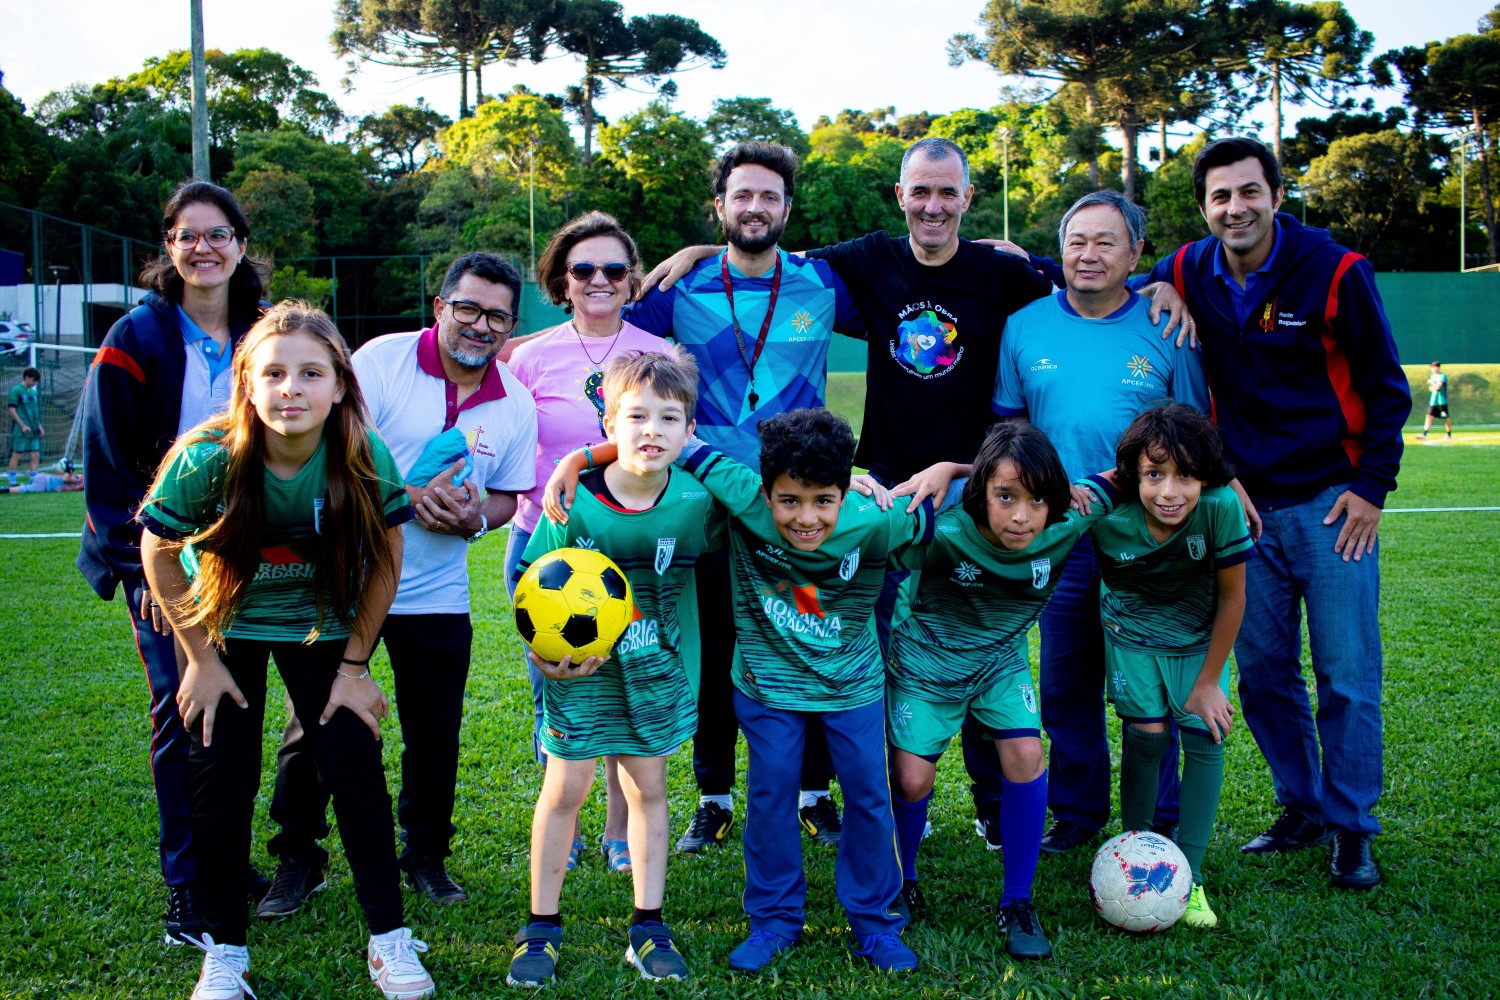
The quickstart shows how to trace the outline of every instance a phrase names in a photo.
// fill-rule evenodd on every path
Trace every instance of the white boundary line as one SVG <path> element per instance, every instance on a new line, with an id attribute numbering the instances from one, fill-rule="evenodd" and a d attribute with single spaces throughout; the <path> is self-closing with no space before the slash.
<path id="1" fill-rule="evenodd" d="M 0 539 L 38 539 L 77 538 L 81 538 L 81 532 L 73 532 L 49 533 L 23 534 L 0 534 Z"/>

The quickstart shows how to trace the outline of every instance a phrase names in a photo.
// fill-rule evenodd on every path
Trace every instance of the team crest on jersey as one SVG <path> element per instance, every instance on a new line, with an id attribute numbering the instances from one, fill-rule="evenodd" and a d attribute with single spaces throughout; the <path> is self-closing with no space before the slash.
<path id="1" fill-rule="evenodd" d="M 1136 379 L 1144 378 L 1152 374 L 1155 370 L 1148 356 L 1132 354 L 1126 366 Z"/>
<path id="2" fill-rule="evenodd" d="M 1018 686 L 1022 702 L 1028 712 L 1034 713 L 1037 709 L 1036 704 L 1035 693 L 1032 685 L 1023 683 Z"/>
<path id="3" fill-rule="evenodd" d="M 657 547 L 654 567 L 658 575 L 662 575 L 670 565 L 675 548 L 675 537 L 671 538 L 659 538 Z"/>
<path id="4" fill-rule="evenodd" d="M 1187 537 L 1187 546 L 1190 557 L 1195 560 L 1200 560 L 1204 557 L 1206 550 L 1205 540 L 1203 534 L 1194 534 Z"/>
<path id="5" fill-rule="evenodd" d="M 1050 578 L 1050 558 L 1042 558 L 1031 561 L 1032 577 L 1032 585 L 1036 590 L 1045 588 Z"/>
<path id="6" fill-rule="evenodd" d="M 325 504 L 325 498 L 317 498 L 313 500 L 313 511 L 314 527 L 315 533 L 321 534 L 321 517 Z"/>
<path id="7" fill-rule="evenodd" d="M 857 570 L 860 560 L 860 549 L 857 547 L 846 555 L 841 562 L 839 569 L 839 577 L 845 581 L 850 581 Z"/>

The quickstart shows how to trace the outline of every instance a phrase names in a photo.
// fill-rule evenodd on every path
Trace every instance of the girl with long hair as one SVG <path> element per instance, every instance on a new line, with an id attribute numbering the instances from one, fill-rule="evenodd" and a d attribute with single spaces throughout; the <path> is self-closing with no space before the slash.
<path id="1" fill-rule="evenodd" d="M 248 990 L 244 874 L 249 857 L 254 801 L 260 778 L 267 661 L 274 658 L 298 717 L 320 723 L 307 727 L 307 744 L 332 796 L 357 895 L 371 933 L 367 950 L 368 972 L 388 999 L 427 996 L 434 986 L 416 954 L 427 949 L 405 926 L 378 726 L 389 705 L 367 666 L 398 581 L 402 547 L 400 525 L 413 514 L 399 472 L 385 446 L 369 426 L 346 343 L 326 315 L 302 302 L 284 302 L 271 309 L 250 331 L 234 361 L 230 410 L 183 435 L 166 456 L 138 516 L 146 575 L 187 655 L 176 703 L 191 738 L 192 824 L 205 911 L 204 934 L 190 940 L 206 952 L 193 1000 L 242 1000 Z"/>
<path id="2" fill-rule="evenodd" d="M 139 283 L 152 291 L 109 329 L 91 367 L 85 390 L 83 468 L 87 513 L 77 565 L 101 599 L 110 600 L 123 589 L 133 636 L 151 691 L 151 769 L 159 811 L 159 856 L 167 891 L 165 941 L 180 946 L 183 933 L 202 933 L 198 878 L 191 837 L 188 739 L 176 707 L 180 671 L 179 654 L 165 616 L 144 579 L 140 553 L 141 526 L 133 518 L 162 459 L 179 435 L 228 407 L 233 353 L 261 312 L 269 266 L 250 255 L 250 223 L 230 191 L 203 180 L 188 180 L 177 187 L 164 206 L 160 227 L 160 254 L 143 267 Z M 265 880 L 247 868 L 251 892 L 264 893 Z"/>

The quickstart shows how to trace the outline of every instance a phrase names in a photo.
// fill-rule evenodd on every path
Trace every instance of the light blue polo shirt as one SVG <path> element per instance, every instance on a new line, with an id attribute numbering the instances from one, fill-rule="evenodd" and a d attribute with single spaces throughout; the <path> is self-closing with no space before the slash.
<path id="1" fill-rule="evenodd" d="M 186 362 L 182 389 L 181 410 L 178 429 L 179 434 L 226 410 L 229 404 L 232 381 L 232 349 L 222 348 L 188 316 L 179 304 L 177 310 L 180 328 L 185 346 Z"/>
<path id="2" fill-rule="evenodd" d="M 1117 441 L 1131 421 L 1150 405 L 1166 398 L 1209 412 L 1209 395 L 1201 355 L 1193 349 L 1175 347 L 1175 337 L 1163 341 L 1160 328 L 1148 320 L 1150 300 L 1132 292 L 1128 301 L 1111 315 L 1097 319 L 1082 318 L 1069 304 L 1064 290 L 1025 306 L 1009 318 L 1002 338 L 993 409 L 1000 416 L 1026 416 L 1053 441 L 1071 481 L 1114 467 Z"/>

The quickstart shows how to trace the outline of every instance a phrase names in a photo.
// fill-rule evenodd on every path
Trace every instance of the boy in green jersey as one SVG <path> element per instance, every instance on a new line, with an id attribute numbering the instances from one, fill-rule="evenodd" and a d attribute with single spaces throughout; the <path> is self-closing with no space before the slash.
<path id="1" fill-rule="evenodd" d="M 41 372 L 36 368 L 28 367 L 23 371 L 22 382 L 10 387 L 7 396 L 7 408 L 10 418 L 10 451 L 9 470 L 13 475 L 18 469 L 22 455 L 29 455 L 31 473 L 35 475 L 39 468 L 41 438 L 45 432 L 41 420 L 41 411 L 38 387 Z M 11 486 L 16 482 L 12 474 Z"/>
<path id="2" fill-rule="evenodd" d="M 1107 690 L 1125 729 L 1120 774 L 1122 816 L 1125 830 L 1150 830 L 1161 761 L 1169 739 L 1167 720 L 1174 717 L 1180 730 L 1184 763 L 1178 843 L 1192 868 L 1193 888 L 1184 924 L 1210 928 L 1218 923 L 1203 889 L 1202 865 L 1215 819 L 1223 777 L 1223 740 L 1230 730 L 1234 711 L 1228 700 L 1228 658 L 1245 609 L 1245 563 L 1254 553 L 1241 501 L 1228 484 L 1231 478 L 1217 430 L 1201 412 L 1178 403 L 1149 408 L 1128 427 L 1117 447 L 1116 483 L 1124 502 L 1092 528 L 1102 567 L 1101 616 L 1105 632 Z"/>
<path id="3" fill-rule="evenodd" d="M 1027 659 L 1027 634 L 1055 589 L 1070 553 L 1092 523 L 1113 510 L 1107 488 L 1096 482 L 1081 483 L 1093 500 L 1089 514 L 1070 509 L 1069 483 L 1056 450 L 1043 432 L 1023 421 L 999 424 L 989 432 L 972 466 L 953 468 L 955 476 L 968 476 L 961 504 L 938 515 L 933 543 L 905 560 L 919 575 L 914 594 L 896 612 L 887 662 L 887 728 L 896 793 L 892 801 L 903 870 L 902 896 L 909 912 L 920 904 L 915 862 L 926 821 L 938 759 L 971 713 L 997 748 L 1003 774 L 1000 827 L 1004 857 L 1004 886 L 996 914 L 1012 958 L 1049 958 L 1052 946 L 1041 929 L 1030 900 L 1047 808 L 1046 766 L 1040 738 L 1039 707 Z"/>
<path id="4" fill-rule="evenodd" d="M 646 979 L 682 979 L 688 970 L 662 917 L 669 820 L 665 788 L 665 759 L 695 732 L 698 659 L 695 565 L 701 555 L 722 545 L 723 519 L 703 485 L 672 464 L 693 432 L 697 381 L 696 366 L 680 351 L 674 356 L 656 354 L 622 355 L 613 362 L 603 380 L 604 428 L 618 447 L 618 458 L 582 477 L 578 499 L 565 525 L 542 519 L 516 568 L 517 577 L 545 553 L 568 546 L 596 549 L 612 558 L 630 580 L 637 615 L 605 660 L 548 663 L 530 655 L 544 675 L 542 743 L 550 759 L 533 821 L 531 853 L 531 915 L 518 935 L 507 983 L 537 987 L 553 979 L 562 932 L 560 895 L 577 816 L 594 778 L 596 758 L 618 754 L 621 783 L 629 805 L 629 842 L 635 903 L 626 957 Z"/>
<path id="5" fill-rule="evenodd" d="M 680 462 L 728 511 L 737 641 L 732 672 L 736 716 L 749 744 L 748 813 L 744 836 L 746 879 L 744 902 L 752 933 L 728 956 L 731 969 L 756 972 L 799 941 L 805 921 L 806 882 L 802 867 L 798 803 L 801 763 L 809 720 L 821 717 L 838 780 L 845 793 L 844 833 L 836 858 L 836 889 L 855 937 L 854 951 L 882 971 L 914 969 L 918 959 L 900 938 L 904 919 L 891 908 L 902 884 L 894 840 L 884 746 L 884 676 L 873 614 L 888 566 L 907 547 L 931 541 L 931 503 L 911 514 L 850 493 L 855 440 L 847 422 L 823 409 L 797 409 L 760 422 L 761 468 L 759 473 L 698 442 L 684 449 Z M 585 453 L 576 450 L 560 462 L 543 503 L 550 517 L 567 517 L 568 478 L 582 467 Z M 612 461 L 612 445 L 593 448 L 597 461 Z M 860 494 L 872 488 L 867 481 L 855 487 Z"/>

